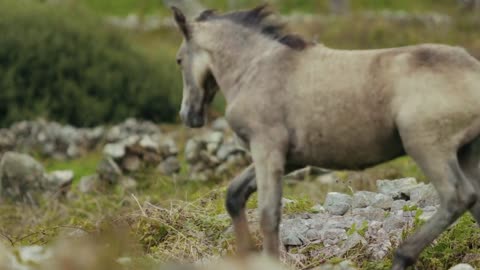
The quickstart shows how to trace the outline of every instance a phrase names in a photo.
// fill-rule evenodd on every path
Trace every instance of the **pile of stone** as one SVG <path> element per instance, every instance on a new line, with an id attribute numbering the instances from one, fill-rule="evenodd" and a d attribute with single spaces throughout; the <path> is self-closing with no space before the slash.
<path id="1" fill-rule="evenodd" d="M 16 123 L 8 129 L 0 129 L 0 153 L 13 150 L 21 152 L 37 152 L 45 156 L 61 159 L 70 158 L 75 158 L 94 148 L 100 142 L 103 137 L 104 131 L 104 127 L 88 128 L 77 128 L 70 125 L 62 125 L 56 122 L 48 122 L 44 120 L 38 120 L 36 121 L 24 121 Z"/>
<path id="2" fill-rule="evenodd" d="M 352 249 L 361 247 L 373 259 L 381 259 L 387 255 L 389 251 L 398 246 L 402 239 L 402 233 L 413 227 L 416 219 L 427 220 L 434 214 L 439 206 L 439 200 L 436 192 L 431 184 L 418 183 L 414 178 L 407 178 L 396 180 L 377 180 L 378 192 L 359 191 L 352 195 L 337 193 L 328 193 L 324 205 L 317 205 L 312 210 L 313 214 L 306 214 L 298 215 L 285 219 L 281 226 L 281 238 L 284 245 L 288 247 L 303 247 L 317 244 L 318 248 L 309 249 L 310 256 L 316 257 L 321 255 L 322 258 L 341 257 Z"/>
<path id="3" fill-rule="evenodd" d="M 28 155 L 14 152 L 6 152 L 2 157 L 0 161 L 0 201 L 6 199 L 14 201 L 36 204 L 37 200 L 42 196 L 53 197 L 57 197 L 66 195 L 70 188 L 75 174 L 71 171 L 55 171 L 47 174 L 44 167 L 37 161 Z"/>
<path id="4" fill-rule="evenodd" d="M 103 151 L 107 160 L 112 160 L 119 168 L 122 172 L 131 173 L 147 167 L 155 167 L 160 172 L 166 175 L 172 175 L 179 172 L 180 166 L 177 156 L 178 154 L 178 149 L 173 139 L 159 134 L 151 135 L 134 135 L 116 142 L 106 144 Z"/>
<path id="5" fill-rule="evenodd" d="M 127 189 L 133 189 L 137 186 L 137 182 L 134 178 L 136 173 L 149 168 L 154 169 L 164 175 L 172 176 L 178 174 L 180 170 L 180 164 L 178 160 L 178 149 L 174 141 L 170 137 L 163 135 L 157 127 L 145 124 L 141 129 L 133 131 L 130 125 L 119 126 L 112 130 L 107 134 L 107 138 L 111 140 L 113 138 L 118 139 L 118 141 L 107 143 L 103 149 L 104 157 L 97 168 L 97 174 L 80 178 L 79 190 L 84 193 L 96 191 L 106 186 L 119 184 Z"/>
<path id="6" fill-rule="evenodd" d="M 247 165 L 251 163 L 251 159 L 245 150 L 238 145 L 233 136 L 228 135 L 228 132 L 221 131 L 217 128 L 206 132 L 200 135 L 194 137 L 187 141 L 185 149 L 185 157 L 189 167 L 189 178 L 193 180 L 199 180 L 203 181 L 211 178 L 220 177 L 227 175 L 234 170 Z"/>

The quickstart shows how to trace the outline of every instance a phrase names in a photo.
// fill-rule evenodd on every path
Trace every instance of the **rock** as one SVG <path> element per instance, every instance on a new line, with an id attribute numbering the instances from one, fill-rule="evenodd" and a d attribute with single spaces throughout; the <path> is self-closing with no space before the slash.
<path id="1" fill-rule="evenodd" d="M 124 157 L 126 153 L 126 145 L 123 143 L 111 143 L 105 145 L 103 151 L 104 154 L 113 159 L 120 159 Z"/>
<path id="2" fill-rule="evenodd" d="M 300 246 L 308 242 L 307 237 L 306 239 L 305 235 L 308 230 L 307 222 L 299 218 L 287 220 L 281 223 L 280 228 L 280 238 L 284 246 Z"/>
<path id="3" fill-rule="evenodd" d="M 4 196 L 16 200 L 23 200 L 25 201 L 33 199 L 32 197 L 33 193 L 43 191 L 47 181 L 45 171 L 43 166 L 29 155 L 12 152 L 6 152 L 0 161 L 0 196 Z"/>
<path id="4" fill-rule="evenodd" d="M 357 208 L 352 210 L 352 215 L 359 216 L 360 216 L 370 221 L 373 220 L 381 221 L 381 220 L 385 219 L 386 212 L 382 209 L 369 206 L 370 207 L 364 208 Z"/>
<path id="5" fill-rule="evenodd" d="M 428 206 L 424 208 L 423 207 L 423 212 L 420 216 L 419 219 L 423 221 L 426 221 L 432 217 L 436 213 L 437 209 L 436 207 L 432 206 Z"/>
<path id="6" fill-rule="evenodd" d="M 449 269 L 450 270 L 475 270 L 471 265 L 467 264 L 459 264 Z"/>
<path id="7" fill-rule="evenodd" d="M 52 252 L 44 247 L 35 245 L 36 246 L 27 246 L 18 248 L 18 255 L 20 259 L 21 262 L 26 265 L 38 265 L 50 258 L 52 257 Z"/>
<path id="8" fill-rule="evenodd" d="M 97 191 L 98 191 L 99 186 L 100 184 L 98 175 L 91 175 L 89 176 L 85 176 L 81 178 L 80 178 L 78 186 L 79 191 L 82 193 L 91 193 Z"/>
<path id="9" fill-rule="evenodd" d="M 349 251 L 354 248 L 360 246 L 364 246 L 368 244 L 364 237 L 363 237 L 356 232 L 349 236 L 348 235 L 348 239 L 341 245 L 341 253 L 338 255 L 341 257 Z"/>
<path id="10" fill-rule="evenodd" d="M 295 204 L 298 201 L 287 199 L 288 198 L 283 198 L 282 197 L 281 202 L 283 208 L 289 205 Z"/>
<path id="11" fill-rule="evenodd" d="M 376 194 L 373 199 L 372 206 L 373 207 L 384 209 L 384 210 L 389 209 L 391 208 L 394 201 L 392 197 L 384 194 Z"/>
<path id="12" fill-rule="evenodd" d="M 216 156 L 217 156 L 219 160 L 223 161 L 227 160 L 229 156 L 239 153 L 243 152 L 244 151 L 238 148 L 234 145 L 230 144 L 223 144 L 218 150 Z"/>
<path id="13" fill-rule="evenodd" d="M 355 264 L 350 261 L 346 260 L 347 261 L 343 261 L 337 264 L 325 264 L 320 267 L 316 268 L 313 269 L 316 270 L 356 270 Z"/>
<path id="14" fill-rule="evenodd" d="M 352 203 L 352 197 L 346 194 L 339 193 L 335 192 L 330 192 L 329 194 L 328 192 L 324 205 L 325 209 L 330 213 L 334 215 L 343 215 L 349 211 L 347 210 L 350 210 Z"/>
<path id="15" fill-rule="evenodd" d="M 407 205 L 407 201 L 403 200 L 394 200 L 392 204 L 391 209 L 392 212 L 396 211 L 403 210 L 404 206 Z"/>
<path id="16" fill-rule="evenodd" d="M 334 173 L 328 173 L 317 177 L 315 180 L 317 182 L 324 185 L 332 185 L 336 183 L 337 183 L 338 179 L 337 175 Z"/>
<path id="17" fill-rule="evenodd" d="M 139 170 L 142 166 L 142 162 L 139 157 L 134 155 L 130 155 L 123 158 L 121 162 L 121 167 L 124 169 L 129 172 L 134 172 Z"/>
<path id="18" fill-rule="evenodd" d="M 337 245 L 337 244 L 342 242 L 348 239 L 348 236 L 345 229 L 335 228 L 331 228 L 323 231 L 322 232 L 322 237 L 323 243 L 326 247 L 331 246 Z"/>
<path id="19" fill-rule="evenodd" d="M 161 172 L 162 174 L 171 176 L 172 175 L 179 173 L 181 168 L 180 169 L 180 164 L 177 158 L 175 157 L 169 157 L 161 163 L 157 168 L 157 171 Z"/>
<path id="20" fill-rule="evenodd" d="M 56 193 L 60 192 L 63 196 L 67 193 L 70 188 L 74 178 L 74 172 L 69 170 L 65 170 L 61 171 L 54 171 L 50 173 L 46 176 L 47 181 L 46 184 L 46 189 L 47 189 Z"/>
<path id="21" fill-rule="evenodd" d="M 124 188 L 124 189 L 128 191 L 132 191 L 135 190 L 138 185 L 137 181 L 134 179 L 130 177 L 121 177 L 119 181 L 119 185 Z"/>
<path id="22" fill-rule="evenodd" d="M 410 191 L 419 186 L 415 178 L 402 178 L 404 179 L 390 180 L 377 180 L 377 188 L 380 193 L 390 196 L 394 199 L 410 198 Z"/>
<path id="23" fill-rule="evenodd" d="M 389 232 L 394 230 L 403 229 L 407 223 L 406 219 L 401 216 L 397 215 L 392 215 L 388 217 L 384 220 L 383 227 L 385 230 L 385 231 Z"/>
<path id="24" fill-rule="evenodd" d="M 111 158 L 108 157 L 103 159 L 100 163 L 97 168 L 97 172 L 99 177 L 99 179 L 106 181 L 111 184 L 117 183 L 119 179 L 122 175 L 122 171 L 121 170 L 118 166 Z"/>
<path id="25" fill-rule="evenodd" d="M 318 205 L 313 206 L 311 209 L 312 212 L 317 213 L 325 213 L 326 211 L 324 207 L 320 204 L 316 204 Z"/>
<path id="26" fill-rule="evenodd" d="M 211 125 L 212 129 L 216 131 L 224 132 L 230 129 L 229 125 L 225 118 L 217 118 Z"/>
<path id="27" fill-rule="evenodd" d="M 412 202 L 418 206 L 423 208 L 427 206 L 432 206 L 439 205 L 440 203 L 439 197 L 437 192 L 433 186 L 433 185 L 429 184 L 427 185 L 423 185 L 418 187 L 411 190 L 410 194 L 410 198 Z"/>
<path id="28" fill-rule="evenodd" d="M 353 196 L 352 207 L 355 208 L 364 208 L 369 206 L 372 205 L 372 204 L 377 193 L 366 191 L 358 191 L 360 192 L 356 192 Z"/>
<path id="29" fill-rule="evenodd" d="M 139 142 L 139 144 L 142 148 L 155 151 L 158 151 L 160 147 L 161 146 L 150 137 L 151 136 L 146 135 L 144 136 L 143 136 Z"/>
<path id="30" fill-rule="evenodd" d="M 196 163 L 200 158 L 200 152 L 202 149 L 202 143 L 194 139 L 191 139 L 187 141 L 185 148 L 185 155 L 187 162 L 194 163 Z"/>

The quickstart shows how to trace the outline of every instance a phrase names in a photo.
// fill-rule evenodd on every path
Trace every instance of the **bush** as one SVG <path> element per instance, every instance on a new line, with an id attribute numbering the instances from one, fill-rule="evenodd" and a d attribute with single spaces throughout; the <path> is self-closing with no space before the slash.
<path id="1" fill-rule="evenodd" d="M 23 0 L 2 0 L 0 7 L 0 127 L 19 120 L 41 117 L 82 126 L 89 126 L 107 122 L 116 122 L 130 116 L 158 121 L 171 121 L 175 119 L 176 109 L 170 98 L 169 91 L 180 88 L 177 72 L 167 64 L 160 66 L 153 65 L 142 55 L 133 50 L 121 36 L 81 10 L 63 8 L 59 5 L 54 6 Z M 165 55 L 166 63 L 174 63 L 173 57 Z"/>

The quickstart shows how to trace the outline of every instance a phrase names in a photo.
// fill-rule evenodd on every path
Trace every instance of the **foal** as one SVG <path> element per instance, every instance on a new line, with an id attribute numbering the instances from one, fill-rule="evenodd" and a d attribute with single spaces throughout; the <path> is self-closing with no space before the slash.
<path id="1" fill-rule="evenodd" d="M 264 236 L 264 249 L 267 254 L 279 256 L 279 227 L 281 216 L 282 176 L 292 168 L 310 165 L 333 169 L 363 169 L 406 154 L 411 156 L 438 190 L 442 205 L 435 215 L 419 230 L 402 244 L 396 252 L 393 269 L 400 270 L 414 264 L 423 249 L 427 246 L 468 209 L 480 223 L 480 159 L 480 63 L 461 48 L 431 44 L 390 49 L 359 51 L 336 50 L 306 42 L 300 37 L 283 33 L 281 25 L 269 18 L 270 13 L 264 5 L 255 9 L 224 14 L 206 11 L 194 20 L 188 21 L 179 9 L 173 8 L 175 19 L 184 37 L 177 59 L 183 73 L 184 90 L 180 114 L 185 124 L 191 127 L 204 126 L 206 109 L 219 89 L 227 100 L 226 118 L 232 129 L 251 152 L 254 163 L 236 178 L 228 189 L 226 207 L 233 220 L 239 253 L 245 253 L 252 246 L 245 211 L 245 203 L 252 192 L 258 190 L 261 230 Z"/>

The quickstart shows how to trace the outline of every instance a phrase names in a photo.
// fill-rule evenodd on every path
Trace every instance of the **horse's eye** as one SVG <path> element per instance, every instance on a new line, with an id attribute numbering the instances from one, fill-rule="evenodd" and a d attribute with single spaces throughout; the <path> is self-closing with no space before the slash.
<path id="1" fill-rule="evenodd" d="M 182 64 L 182 59 L 179 58 L 175 61 L 177 61 L 177 65 L 181 66 Z"/>

